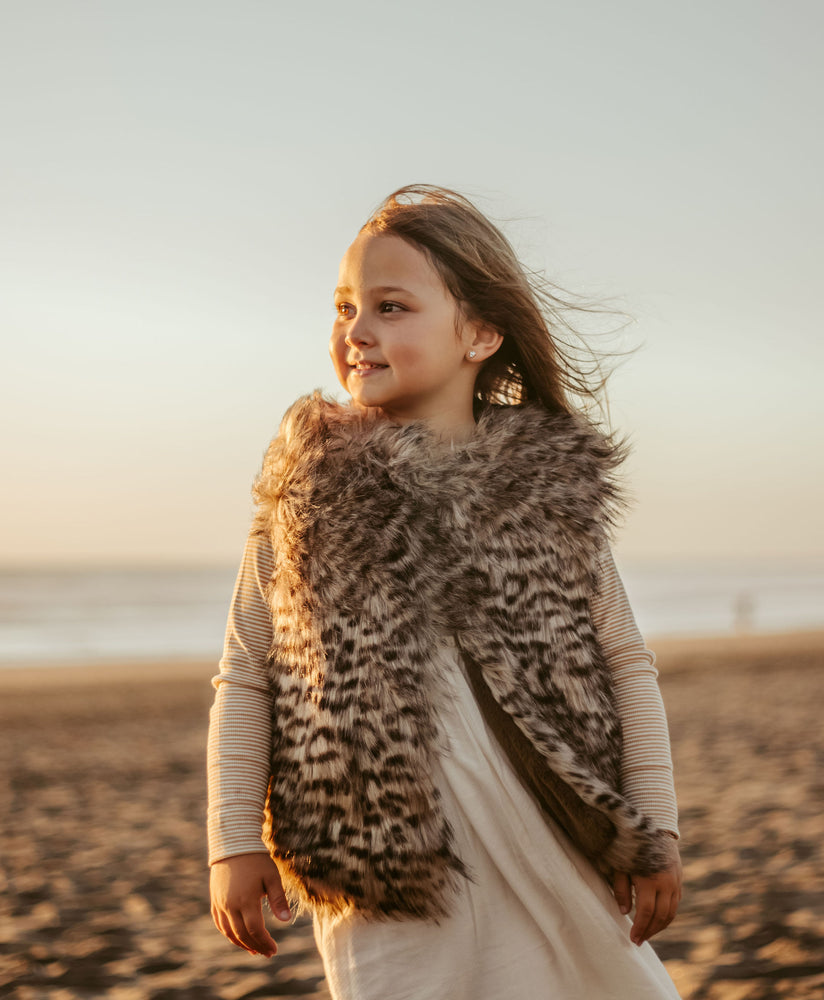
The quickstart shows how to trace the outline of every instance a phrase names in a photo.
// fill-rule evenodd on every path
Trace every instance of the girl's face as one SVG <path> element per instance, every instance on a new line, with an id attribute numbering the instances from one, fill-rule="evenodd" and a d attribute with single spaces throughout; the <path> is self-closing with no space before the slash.
<path id="1" fill-rule="evenodd" d="M 360 233 L 343 257 L 335 297 L 336 317 L 329 346 L 337 377 L 355 402 L 367 407 L 378 407 L 397 422 L 424 419 L 446 428 L 467 425 L 472 419 L 472 399 L 478 362 L 491 352 L 482 347 L 483 334 L 478 326 L 463 319 L 455 301 L 423 253 L 397 236 Z M 475 350 L 475 359 L 468 359 L 469 350 Z"/>

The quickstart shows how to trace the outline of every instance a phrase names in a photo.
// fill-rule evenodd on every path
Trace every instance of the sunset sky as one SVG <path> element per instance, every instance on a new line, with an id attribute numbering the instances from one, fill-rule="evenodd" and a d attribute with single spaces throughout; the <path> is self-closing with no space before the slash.
<path id="1" fill-rule="evenodd" d="M 527 262 L 570 290 L 609 299 L 635 320 L 611 346 L 638 347 L 613 377 L 612 422 L 635 442 L 628 472 L 636 503 L 617 545 L 625 558 L 824 560 L 824 408 L 821 303 L 824 219 L 823 6 L 816 0 L 701 0 L 688 4 L 608 0 L 416 3 L 165 0 L 27 2 L 0 7 L 0 326 L 3 342 L 0 388 L 4 456 L 0 559 L 6 565 L 233 562 L 249 526 L 251 482 L 284 409 L 300 392 L 336 386 L 326 349 L 339 258 L 376 203 L 400 184 L 428 181 L 460 189 L 502 225 Z"/>

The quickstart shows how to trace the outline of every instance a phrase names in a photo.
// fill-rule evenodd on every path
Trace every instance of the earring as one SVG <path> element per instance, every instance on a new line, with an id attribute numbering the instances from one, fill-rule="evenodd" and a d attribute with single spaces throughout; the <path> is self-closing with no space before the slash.
<path id="1" fill-rule="evenodd" d="M 468 358 L 471 359 L 475 358 L 477 352 L 473 350 L 470 350 L 468 354 Z"/>

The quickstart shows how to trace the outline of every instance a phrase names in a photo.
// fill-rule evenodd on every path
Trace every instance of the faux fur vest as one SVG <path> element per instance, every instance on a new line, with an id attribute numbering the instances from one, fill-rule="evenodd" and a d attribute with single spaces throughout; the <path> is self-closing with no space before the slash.
<path id="1" fill-rule="evenodd" d="M 255 487 L 257 530 L 271 538 L 276 564 L 268 592 L 275 630 L 270 666 L 274 711 L 272 770 L 268 798 L 269 844 L 293 901 L 311 905 L 354 906 L 366 914 L 436 917 L 449 909 L 449 892 L 467 871 L 454 849 L 452 831 L 440 807 L 432 766 L 446 744 L 436 718 L 441 686 L 433 666 L 435 645 L 452 634 L 470 670 L 478 700 L 511 731 L 503 743 L 512 757 L 530 758 L 524 780 L 603 870 L 654 871 L 666 863 L 653 824 L 620 795 L 621 737 L 610 677 L 590 616 L 589 601 L 598 586 L 599 555 L 618 500 L 612 476 L 621 452 L 581 418 L 550 414 L 538 406 L 491 408 L 482 414 L 469 441 L 451 449 L 436 440 L 422 423 L 399 427 L 372 413 L 328 401 L 317 393 L 298 401 L 286 415 Z"/>

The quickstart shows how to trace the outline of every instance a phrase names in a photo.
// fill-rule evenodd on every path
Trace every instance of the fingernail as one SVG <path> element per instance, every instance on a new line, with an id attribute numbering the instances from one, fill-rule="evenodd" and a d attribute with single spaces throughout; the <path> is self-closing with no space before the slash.
<path id="1" fill-rule="evenodd" d="M 291 912 L 287 909 L 279 909 L 276 915 L 279 920 L 283 921 L 287 921 L 291 919 Z"/>
<path id="2" fill-rule="evenodd" d="M 620 912 L 625 915 L 629 912 L 629 908 L 626 904 L 622 903 L 619 908 L 620 908 Z"/>

